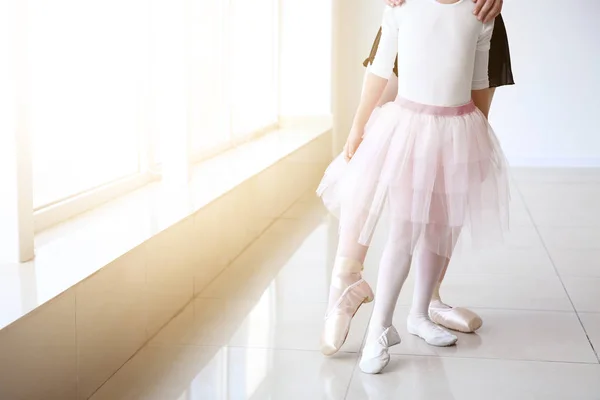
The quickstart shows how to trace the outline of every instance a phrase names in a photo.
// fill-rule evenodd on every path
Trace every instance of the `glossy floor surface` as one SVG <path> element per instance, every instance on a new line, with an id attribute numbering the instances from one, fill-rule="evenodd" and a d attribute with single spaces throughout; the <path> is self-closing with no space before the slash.
<path id="1" fill-rule="evenodd" d="M 511 231 L 504 245 L 476 252 L 463 245 L 453 261 L 441 292 L 447 303 L 469 307 L 481 315 L 485 323 L 477 334 L 460 334 L 456 347 L 434 348 L 406 333 L 405 321 L 412 292 L 411 277 L 405 285 L 394 320 L 404 341 L 393 349 L 392 361 L 383 375 L 367 376 L 356 367 L 372 307 L 363 307 L 356 316 L 343 352 L 329 359 L 319 353 L 319 340 L 336 240 L 336 225 L 312 194 L 307 194 L 250 246 L 179 315 L 95 393 L 92 400 L 149 399 L 161 400 L 298 399 L 408 399 L 412 400 L 549 399 L 600 399 L 600 171 L 522 170 L 514 173 Z M 366 264 L 365 277 L 374 284 L 386 232 L 384 225 L 379 229 Z"/>

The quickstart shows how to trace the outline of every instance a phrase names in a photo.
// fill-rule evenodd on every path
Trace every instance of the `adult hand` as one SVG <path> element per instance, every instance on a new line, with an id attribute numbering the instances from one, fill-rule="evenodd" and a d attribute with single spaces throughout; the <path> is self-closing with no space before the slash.
<path id="1" fill-rule="evenodd" d="M 389 6 L 394 7 L 399 6 L 403 4 L 405 0 L 385 0 L 385 1 Z"/>
<path id="2" fill-rule="evenodd" d="M 356 152 L 358 148 L 362 142 L 362 138 L 365 131 L 354 126 L 351 129 L 351 130 L 343 150 L 343 154 L 346 161 L 349 162 L 352 158 Z"/>
<path id="3" fill-rule="evenodd" d="M 503 0 L 473 0 L 473 2 L 477 4 L 475 6 L 474 13 L 478 19 L 486 23 L 491 21 L 495 19 L 500 13 L 502 9 L 503 5 Z"/>

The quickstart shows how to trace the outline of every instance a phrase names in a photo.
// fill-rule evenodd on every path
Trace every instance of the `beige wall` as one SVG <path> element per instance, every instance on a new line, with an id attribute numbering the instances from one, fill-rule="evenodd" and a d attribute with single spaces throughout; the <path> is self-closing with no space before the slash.
<path id="1" fill-rule="evenodd" d="M 332 83 L 333 87 L 332 108 L 334 119 L 333 128 L 334 138 L 333 149 L 335 153 L 341 149 L 348 133 L 355 110 L 358 104 L 364 72 L 362 63 L 369 53 L 374 38 L 379 26 L 384 5 L 383 0 L 354 0 L 350 2 L 341 0 L 333 0 L 333 63 Z"/>
<path id="2" fill-rule="evenodd" d="M 567 2 L 556 0 L 505 0 L 503 14 L 510 42 L 515 86 L 498 90 L 491 113 L 491 122 L 502 143 L 505 153 L 513 166 L 570 167 L 600 167 L 600 139 L 597 114 L 600 107 L 598 92 L 600 85 L 600 25 L 597 20 L 600 15 L 600 0 L 571 0 Z"/>

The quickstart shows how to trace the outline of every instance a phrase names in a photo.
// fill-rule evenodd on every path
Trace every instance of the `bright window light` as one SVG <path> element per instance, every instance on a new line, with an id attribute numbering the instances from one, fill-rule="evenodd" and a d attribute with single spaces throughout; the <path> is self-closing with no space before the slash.
<path id="1" fill-rule="evenodd" d="M 0 67 L 8 70 L 3 74 L 13 85 L 3 92 L 2 123 L 7 131 L 24 132 L 14 149 L 5 146 L 7 165 L 13 165 L 8 158 L 19 158 L 19 186 L 13 187 L 17 172 L 4 168 L 6 180 L 0 190 L 15 192 L 22 210 L 34 220 L 18 228 L 32 247 L 34 233 L 45 229 L 155 180 L 185 184 L 189 179 L 190 165 L 232 148 L 253 137 L 280 128 L 280 121 L 290 124 L 307 117 L 329 115 L 331 2 L 327 0 L 198 0 L 107 0 L 100 2 L 73 0 L 30 0 L 26 2 L 0 0 L 1 17 L 5 15 L 7 31 L 12 33 L 0 42 Z M 311 20 L 311 28 L 306 30 L 306 20 Z"/>
<path id="2" fill-rule="evenodd" d="M 232 111 L 232 129 L 234 137 L 240 137 L 278 122 L 278 115 L 277 76 L 278 16 L 277 0 L 232 0 L 231 19 L 231 56 L 230 60 L 231 72 L 230 88 Z"/>
<path id="3" fill-rule="evenodd" d="M 72 0 L 30 0 L 29 35 L 31 80 L 30 85 L 30 126 L 32 137 L 34 204 L 37 208 L 137 172 L 139 167 L 138 148 L 141 104 L 145 81 L 142 72 L 148 61 L 148 5 L 142 0 L 107 0 L 100 2 Z"/>
<path id="4" fill-rule="evenodd" d="M 227 31 L 228 21 L 226 17 L 228 11 L 227 2 L 220 0 L 204 0 L 191 3 L 192 20 L 197 22 L 190 25 L 191 36 L 191 64 L 192 68 L 191 79 L 192 90 L 191 101 L 191 139 L 192 153 L 196 154 L 210 150 L 224 145 L 230 141 L 229 112 L 226 94 L 226 87 L 228 74 L 226 61 L 227 49 Z"/>

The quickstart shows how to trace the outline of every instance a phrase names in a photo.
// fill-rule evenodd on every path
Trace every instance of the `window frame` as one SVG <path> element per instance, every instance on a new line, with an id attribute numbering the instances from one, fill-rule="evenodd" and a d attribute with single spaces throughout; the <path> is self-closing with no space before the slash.
<path id="1" fill-rule="evenodd" d="M 205 149 L 196 150 L 189 144 L 190 163 L 193 165 L 203 161 L 255 139 L 275 131 L 281 128 L 280 102 L 281 98 L 281 77 L 280 73 L 281 55 L 280 47 L 281 37 L 281 18 L 282 0 L 272 0 L 274 3 L 274 23 L 272 28 L 275 39 L 273 46 L 273 59 L 275 76 L 273 78 L 276 83 L 275 98 L 277 121 L 261 127 L 244 135 L 236 137 L 233 131 L 233 121 L 231 96 L 233 91 L 229 80 L 225 79 L 221 84 L 225 97 L 225 103 L 227 106 L 227 131 L 223 133 L 227 134 L 228 140 L 222 144 Z M 225 0 L 223 4 L 225 17 L 221 26 L 221 33 L 223 38 L 223 42 L 227 44 L 227 48 L 222 59 L 218 61 L 224 70 L 226 71 L 225 76 L 229 76 L 231 69 L 234 65 L 231 61 L 233 57 L 232 55 L 233 47 L 229 23 L 232 19 L 233 7 L 233 2 L 238 0 Z M 192 71 L 198 71 L 201 69 L 196 65 L 192 65 Z M 191 137 L 188 137 L 188 144 L 191 143 Z"/>

